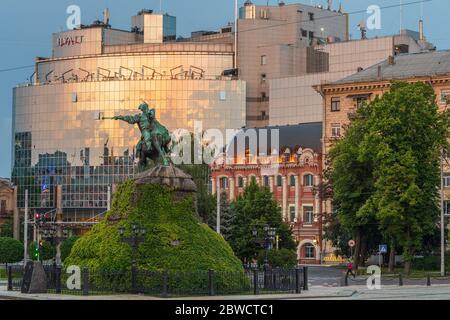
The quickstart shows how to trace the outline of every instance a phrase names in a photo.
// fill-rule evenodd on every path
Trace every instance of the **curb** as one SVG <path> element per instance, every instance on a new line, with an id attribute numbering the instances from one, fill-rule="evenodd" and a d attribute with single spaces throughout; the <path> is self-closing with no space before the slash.
<path id="1" fill-rule="evenodd" d="M 148 299 L 142 299 L 142 296 L 129 296 L 121 299 L 117 296 L 96 296 L 91 296 L 89 297 L 64 295 L 40 296 L 35 295 L 25 296 L 19 293 L 15 294 L 10 294 L 0 293 L 0 299 L 13 300 L 52 300 L 57 301 L 62 300 L 73 301 L 80 300 L 78 301 L 99 300 L 115 300 L 120 301 L 124 300 L 137 301 L 147 300 L 162 301 L 183 301 L 187 300 L 210 301 L 235 300 L 243 301 L 248 300 L 259 300 L 263 301 L 278 300 L 307 300 L 316 299 L 339 298 L 348 298 L 358 293 L 357 289 L 346 293 L 324 294 L 304 295 L 300 294 L 277 296 L 257 296 L 257 298 L 250 296 L 233 296 L 199 297 L 192 297 L 174 298 L 164 299 L 156 297 L 148 297 Z"/>

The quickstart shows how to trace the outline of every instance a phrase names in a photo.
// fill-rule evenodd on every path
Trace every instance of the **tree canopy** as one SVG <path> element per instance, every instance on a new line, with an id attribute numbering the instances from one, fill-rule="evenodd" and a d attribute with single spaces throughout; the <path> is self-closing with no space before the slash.
<path id="1" fill-rule="evenodd" d="M 413 84 L 405 83 L 393 83 L 389 92 L 365 106 L 359 108 L 344 137 L 333 145 L 329 155 L 333 188 L 333 202 L 336 218 L 342 229 L 358 239 L 357 245 L 366 246 L 365 250 L 374 249 L 380 237 L 394 247 L 399 246 L 402 250 L 405 262 L 405 269 L 409 273 L 414 254 L 422 249 L 425 238 L 433 234 L 438 224 L 440 211 L 439 199 L 441 151 L 448 145 L 449 131 L 449 111 L 439 112 L 433 88 L 427 84 L 418 82 Z"/>
<path id="2" fill-rule="evenodd" d="M 257 259 L 259 255 L 264 249 L 257 242 L 253 236 L 252 231 L 254 226 L 267 224 L 276 229 L 276 232 L 279 237 L 279 248 L 296 252 L 296 244 L 294 240 L 289 226 L 282 221 L 281 209 L 269 189 L 265 187 L 261 188 L 253 181 L 245 188 L 244 193 L 241 197 L 237 198 L 234 204 L 235 217 L 233 221 L 233 225 L 230 239 L 230 243 L 236 255 L 245 262 L 249 262 L 253 259 Z M 269 263 L 271 262 L 269 256 Z"/>
<path id="3" fill-rule="evenodd" d="M 0 237 L 0 263 L 15 263 L 21 261 L 23 258 L 23 244 L 19 241 L 9 237 Z"/>

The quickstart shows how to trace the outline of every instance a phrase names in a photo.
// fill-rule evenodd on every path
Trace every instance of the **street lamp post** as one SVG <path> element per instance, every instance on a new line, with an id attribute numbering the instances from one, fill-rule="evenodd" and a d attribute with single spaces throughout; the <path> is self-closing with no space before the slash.
<path id="1" fill-rule="evenodd" d="M 265 271 L 269 270 L 268 253 L 271 248 L 272 248 L 272 244 L 275 239 L 276 235 L 276 229 L 271 227 L 267 224 L 263 224 L 265 225 L 254 225 L 252 230 L 252 234 L 256 241 L 262 244 L 265 250 L 264 269 Z M 263 233 L 264 231 L 262 238 L 258 238 L 258 226 L 263 228 Z"/>
<path id="2" fill-rule="evenodd" d="M 276 235 L 276 229 L 271 227 L 267 224 L 262 224 L 264 225 L 258 224 L 260 225 L 254 225 L 252 230 L 252 234 L 256 241 L 262 244 L 265 250 L 264 267 L 264 287 L 267 288 L 270 286 L 270 277 L 269 273 L 270 267 L 268 259 L 268 253 L 271 248 Z M 263 227 L 263 232 L 262 237 L 258 238 L 258 227 Z"/>
<path id="3" fill-rule="evenodd" d="M 137 293 L 137 262 L 136 260 L 137 250 L 140 244 L 145 241 L 146 229 L 141 227 L 134 223 L 131 225 L 132 233 L 131 237 L 125 237 L 125 227 L 119 227 L 120 239 L 121 241 L 128 244 L 132 250 L 132 266 L 131 275 L 132 289 L 134 293 Z"/>

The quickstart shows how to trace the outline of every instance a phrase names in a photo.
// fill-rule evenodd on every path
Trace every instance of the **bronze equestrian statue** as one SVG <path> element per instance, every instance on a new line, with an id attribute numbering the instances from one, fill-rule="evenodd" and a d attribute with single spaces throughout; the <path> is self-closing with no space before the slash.
<path id="1" fill-rule="evenodd" d="M 139 159 L 139 168 L 144 171 L 147 166 L 149 158 L 157 165 L 170 166 L 170 161 L 169 157 L 171 140 L 170 134 L 168 130 L 156 120 L 156 113 L 155 109 L 149 109 L 148 103 L 143 103 L 139 106 L 140 114 L 128 116 L 117 116 L 110 118 L 102 118 L 104 119 L 119 120 L 124 121 L 132 125 L 137 124 L 141 133 L 141 138 L 136 147 L 136 152 Z"/>

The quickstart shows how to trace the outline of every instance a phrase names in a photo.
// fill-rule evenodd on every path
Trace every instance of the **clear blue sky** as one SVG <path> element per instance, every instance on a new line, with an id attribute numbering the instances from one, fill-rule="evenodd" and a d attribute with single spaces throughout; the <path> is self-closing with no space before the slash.
<path id="1" fill-rule="evenodd" d="M 67 18 L 66 9 L 71 3 L 81 7 L 83 25 L 102 18 L 102 10 L 107 7 L 111 10 L 111 23 L 115 28 L 130 29 L 130 17 L 143 8 L 159 10 L 159 0 L 77 0 L 2 0 L 0 4 L 0 70 L 24 66 L 32 65 L 36 56 L 48 57 L 51 53 L 51 33 L 64 30 Z M 192 30 L 216 29 L 233 20 L 234 0 L 163 0 L 163 10 L 177 17 L 177 31 L 179 35 L 189 35 Z M 0 72 L 0 177 L 9 177 L 11 169 L 11 125 L 12 89 L 16 84 L 25 82 L 34 70 L 29 68 L 21 70 L 8 72 Z M 437 45 L 438 49 L 450 49 L 449 18 L 450 0 L 432 0 L 423 4 L 424 9 L 425 33 L 429 40 Z M 369 31 L 368 36 L 387 35 L 398 32 L 400 25 L 400 8 L 382 8 L 382 30 Z M 366 10 L 369 5 L 375 4 L 384 7 L 399 4 L 401 0 L 341 0 L 344 10 L 349 13 Z M 421 8 L 421 4 L 404 5 L 403 12 L 403 26 L 417 31 Z M 357 23 L 367 17 L 367 13 L 350 14 L 350 32 L 354 38 L 358 37 Z M 326 0 L 292 0 L 285 3 L 326 4 Z M 266 4 L 267 0 L 252 0 L 257 4 Z M 404 4 L 419 1 L 417 0 L 403 0 Z M 340 0 L 334 0 L 333 6 L 337 8 Z M 278 1 L 270 0 L 271 5 Z M 244 0 L 240 0 L 241 6 Z"/>

